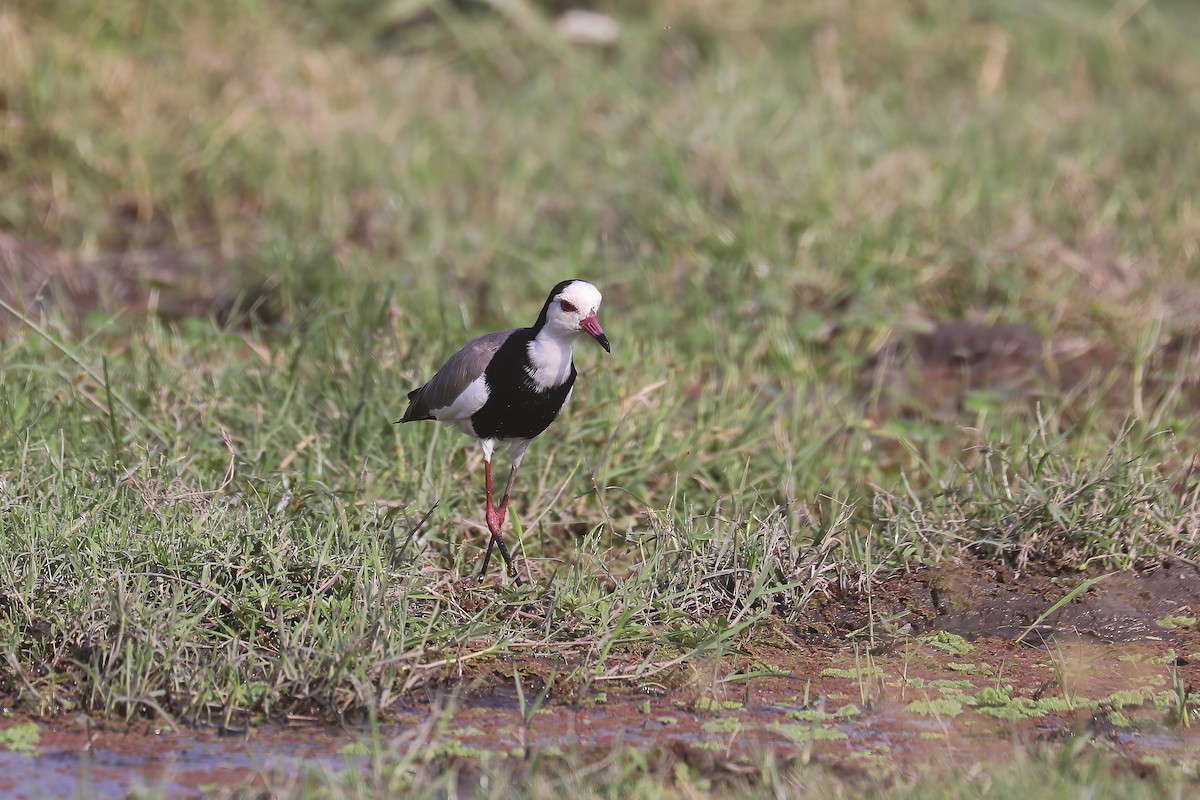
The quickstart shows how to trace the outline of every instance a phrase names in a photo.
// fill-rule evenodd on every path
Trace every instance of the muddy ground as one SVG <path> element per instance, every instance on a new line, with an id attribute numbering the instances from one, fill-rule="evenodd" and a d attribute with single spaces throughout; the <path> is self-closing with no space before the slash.
<path id="1" fill-rule="evenodd" d="M 837 625 L 811 624 L 760 630 L 749 647 L 719 661 L 661 669 L 644 664 L 642 677 L 551 689 L 541 706 L 530 705 L 552 675 L 570 673 L 573 657 L 508 658 L 480 664 L 386 720 L 381 732 L 387 747 L 405 751 L 416 744 L 446 758 L 524 757 L 534 752 L 572 754 L 633 747 L 660 752 L 711 773 L 747 771 L 769 750 L 781 760 L 815 764 L 840 776 L 891 779 L 930 769 L 965 775 L 980 766 L 1007 761 L 1020 749 L 1072 740 L 1117 756 L 1139 775 L 1151 775 L 1164 764 L 1196 765 L 1200 759 L 1200 723 L 1193 693 L 1200 688 L 1200 578 L 1188 564 L 1111 575 L 1044 620 L 1043 613 L 1077 584 L 1079 579 L 1015 575 L 977 561 L 920 570 L 881 586 L 872 603 L 882 622 L 869 629 L 862 605 L 848 601 Z M 134 786 L 157 787 L 179 798 L 230 785 L 258 786 L 265 791 L 295 782 L 310 768 L 366 767 L 365 729 L 290 719 L 223 734 L 214 730 L 173 731 L 151 720 L 100 723 L 77 716 L 39 722 L 9 713 L 0 725 L 0 795 L 7 797 L 64 796 L 87 786 L 99 797 L 122 797 Z M 643 660 L 629 656 L 626 664 L 609 664 L 609 672 L 636 673 Z M 513 681 L 518 670 L 526 696 L 525 715 Z"/>

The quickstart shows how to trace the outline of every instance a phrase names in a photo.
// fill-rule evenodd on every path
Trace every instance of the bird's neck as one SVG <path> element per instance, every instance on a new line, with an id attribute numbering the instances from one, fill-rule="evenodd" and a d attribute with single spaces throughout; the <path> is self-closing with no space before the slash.
<path id="1" fill-rule="evenodd" d="M 560 386 L 569 380 L 571 376 L 573 345 L 578 337 L 574 332 L 565 333 L 544 325 L 533 337 L 527 348 L 528 360 L 527 369 L 532 380 L 540 388 L 546 389 Z"/>

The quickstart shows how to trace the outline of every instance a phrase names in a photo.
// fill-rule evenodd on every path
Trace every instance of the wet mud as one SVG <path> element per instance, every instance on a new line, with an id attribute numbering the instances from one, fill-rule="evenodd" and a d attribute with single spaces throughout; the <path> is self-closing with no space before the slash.
<path id="1" fill-rule="evenodd" d="M 982 563 L 965 562 L 916 572 L 875 597 L 906 625 L 837 630 L 820 637 L 801 627 L 764 629 L 724 657 L 615 681 L 605 677 L 633 675 L 649 662 L 632 655 L 615 656 L 587 685 L 561 680 L 579 664 L 573 656 L 508 658 L 469 667 L 462 679 L 383 721 L 376 743 L 384 749 L 407 753 L 417 746 L 431 758 L 484 759 L 586 754 L 628 747 L 667 753 L 701 770 L 750 770 L 768 750 L 782 760 L 823 766 L 838 772 L 885 779 L 934 769 L 954 774 L 1010 759 L 1020 749 L 1073 741 L 1123 757 L 1132 768 L 1152 775 L 1158 764 L 1194 764 L 1200 751 L 1200 582 L 1190 566 L 1117 574 L 1098 582 L 1052 615 L 1043 613 L 1078 583 L 1049 576 L 1014 576 Z M 150 723 L 89 725 L 77 718 L 38 722 L 11 715 L 0 721 L 0 797 L 122 796 L 139 787 L 182 798 L 237 786 L 265 793 L 303 779 L 307 772 L 366 768 L 371 739 L 364 729 L 318 726 L 303 720 L 282 721 L 223 736 L 213 731 L 156 731 Z"/>
<path id="2" fill-rule="evenodd" d="M 1200 609 L 1200 571 L 1186 564 L 1166 565 L 1150 571 L 1130 571 L 1102 577 L 1076 599 L 1051 612 L 1051 608 L 1085 579 L 1079 576 L 1047 576 L 1019 573 L 998 565 L 981 562 L 952 563 L 925 570 L 915 581 L 927 588 L 934 615 L 928 622 L 938 629 L 968 637 L 991 636 L 1010 638 L 1024 636 L 1030 643 L 1079 639 L 1101 643 L 1159 641 L 1179 646 L 1188 632 L 1188 627 L 1165 621 L 1174 618 L 1186 619 Z"/>

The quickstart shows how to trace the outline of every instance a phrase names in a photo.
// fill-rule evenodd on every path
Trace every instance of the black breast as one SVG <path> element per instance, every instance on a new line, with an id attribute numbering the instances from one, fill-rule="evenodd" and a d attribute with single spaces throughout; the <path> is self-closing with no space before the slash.
<path id="1" fill-rule="evenodd" d="M 477 437 L 507 439 L 514 438 L 533 438 L 545 431 L 563 407 L 577 374 L 573 364 L 566 380 L 558 386 L 542 389 L 533 382 L 528 371 L 528 345 L 534 336 L 528 329 L 514 333 L 495 354 L 484 373 L 489 392 L 489 399 L 470 419 Z"/>

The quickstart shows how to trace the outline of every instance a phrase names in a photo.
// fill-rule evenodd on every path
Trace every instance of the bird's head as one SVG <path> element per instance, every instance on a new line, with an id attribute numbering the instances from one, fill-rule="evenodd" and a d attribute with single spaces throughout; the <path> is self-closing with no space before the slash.
<path id="1" fill-rule="evenodd" d="M 539 325 L 549 328 L 556 333 L 567 336 L 574 336 L 584 333 L 588 334 L 607 351 L 611 353 L 611 346 L 598 321 L 597 314 L 602 298 L 600 291 L 591 283 L 581 280 L 569 280 L 559 284 L 551 291 L 539 321 Z"/>

